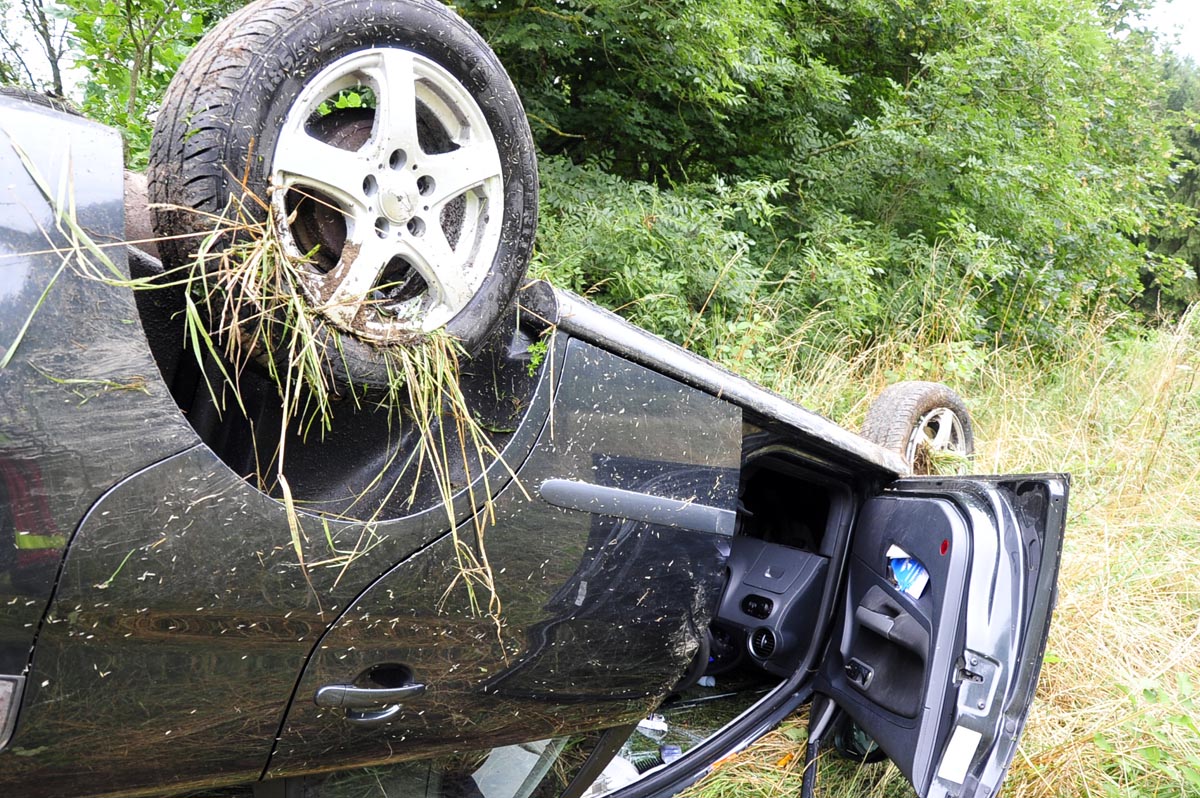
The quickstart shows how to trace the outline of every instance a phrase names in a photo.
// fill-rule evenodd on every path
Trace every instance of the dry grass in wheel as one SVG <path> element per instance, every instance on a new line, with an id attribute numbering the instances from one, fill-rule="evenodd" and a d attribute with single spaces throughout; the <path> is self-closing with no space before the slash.
<path id="1" fill-rule="evenodd" d="M 390 414 L 398 427 L 405 417 L 418 428 L 416 449 L 391 488 L 394 492 L 408 469 L 414 469 L 413 496 L 423 478 L 435 484 L 455 543 L 458 571 L 444 592 L 465 588 L 472 610 L 494 617 L 499 631 L 501 603 L 495 589 L 484 540 L 487 527 L 493 522 L 488 466 L 501 456 L 468 406 L 459 382 L 461 349 L 451 336 L 436 331 L 378 351 L 386 369 L 386 385 L 382 395 L 367 399 L 354 384 L 337 384 L 335 363 L 329 361 L 341 351 L 338 331 L 319 322 L 320 309 L 312 307 L 301 286 L 304 264 L 288 255 L 279 239 L 271 205 L 248 193 L 232 199 L 223 214 L 208 217 L 212 232 L 204 236 L 191 263 L 154 278 L 131 278 L 97 245 L 75 219 L 72 186 L 65 185 L 54 191 L 15 141 L 12 146 L 56 214 L 58 230 L 71 245 L 62 252 L 62 266 L 45 290 L 50 292 L 58 276 L 69 269 L 83 277 L 138 292 L 182 288 L 186 344 L 208 381 L 207 363 L 213 363 L 227 391 L 209 381 L 207 389 L 222 412 L 241 412 L 238 384 L 247 368 L 265 369 L 278 391 L 282 408 L 279 442 L 275 451 L 258 453 L 256 480 L 264 492 L 276 487 L 288 512 L 292 546 L 307 578 L 297 506 L 285 474 L 287 429 L 296 424 L 304 434 L 322 435 L 336 411 L 334 397 L 347 397 L 352 403 L 373 402 Z M 462 459 L 472 515 L 472 535 L 462 537 L 453 504 L 458 489 L 451 475 L 451 459 Z M 6 351 L 5 364 L 15 352 L 40 302 Z M 343 568 L 363 552 L 357 549 L 336 554 Z M 237 407 L 225 406 L 224 396 L 232 396 Z M 478 474 L 471 474 L 470 462 L 478 462 Z M 377 511 L 364 520 L 374 522 Z"/>

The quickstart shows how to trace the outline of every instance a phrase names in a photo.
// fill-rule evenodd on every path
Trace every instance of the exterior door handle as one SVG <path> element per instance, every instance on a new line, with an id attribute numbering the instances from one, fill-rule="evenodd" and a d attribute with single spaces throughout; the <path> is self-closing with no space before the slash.
<path id="1" fill-rule="evenodd" d="M 426 685 L 417 683 L 409 683 L 398 687 L 376 688 L 364 688 L 349 684 L 326 685 L 317 690 L 314 700 L 318 706 L 335 708 L 356 709 L 370 709 L 397 703 L 402 700 L 423 694 L 426 690 Z"/>
<path id="2" fill-rule="evenodd" d="M 363 688 L 350 684 L 336 684 L 323 686 L 317 690 L 313 700 L 318 706 L 344 709 L 346 722 L 361 727 L 373 727 L 387 724 L 402 711 L 401 700 L 423 694 L 426 690 L 426 685 L 417 683 L 411 683 L 400 686 L 383 688 Z"/>

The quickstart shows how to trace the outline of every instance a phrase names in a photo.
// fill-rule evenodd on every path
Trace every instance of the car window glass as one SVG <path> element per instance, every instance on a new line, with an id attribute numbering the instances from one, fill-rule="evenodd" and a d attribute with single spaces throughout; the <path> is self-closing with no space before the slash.
<path id="1" fill-rule="evenodd" d="M 457 753 L 432 759 L 365 768 L 305 779 L 303 798 L 554 798 L 562 792 L 576 771 L 587 760 L 601 732 L 594 732 L 464 753 Z"/>

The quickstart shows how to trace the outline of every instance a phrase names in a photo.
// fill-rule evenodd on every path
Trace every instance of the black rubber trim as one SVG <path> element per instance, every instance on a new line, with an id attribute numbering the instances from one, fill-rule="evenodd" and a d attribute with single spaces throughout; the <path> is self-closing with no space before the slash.
<path id="1" fill-rule="evenodd" d="M 734 534 L 736 514 L 732 511 L 706 505 L 572 480 L 550 479 L 542 483 L 538 491 L 544 500 L 557 507 L 693 531 L 706 532 L 730 536 Z"/>

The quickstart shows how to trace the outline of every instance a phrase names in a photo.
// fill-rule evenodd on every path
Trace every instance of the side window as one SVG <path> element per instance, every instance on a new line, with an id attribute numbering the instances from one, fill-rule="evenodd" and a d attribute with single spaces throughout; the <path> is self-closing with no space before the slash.
<path id="1" fill-rule="evenodd" d="M 433 758 L 288 780 L 281 784 L 283 796 L 302 795 L 306 798 L 456 798 L 557 798 L 591 755 L 603 733 L 599 731 L 467 752 L 458 752 Z"/>

